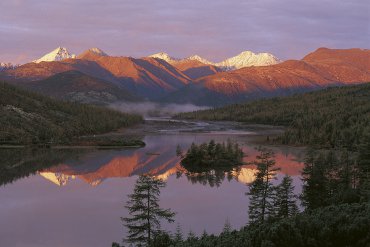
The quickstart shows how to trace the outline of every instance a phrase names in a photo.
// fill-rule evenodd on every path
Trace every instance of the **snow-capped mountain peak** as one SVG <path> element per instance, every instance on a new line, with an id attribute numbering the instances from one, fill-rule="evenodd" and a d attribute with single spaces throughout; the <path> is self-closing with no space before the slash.
<path id="1" fill-rule="evenodd" d="M 193 55 L 184 59 L 180 59 L 172 57 L 166 53 L 162 52 L 151 55 L 149 57 L 157 58 L 162 59 L 166 61 L 171 64 L 175 64 L 178 62 L 189 60 L 195 60 L 208 65 L 213 65 L 218 67 L 223 70 L 233 70 L 253 66 L 264 66 L 276 64 L 282 62 L 278 58 L 273 55 L 269 53 L 254 53 L 251 51 L 244 51 L 239 54 L 233 57 L 229 58 L 217 63 L 208 60 L 203 58 L 198 55 Z"/>
<path id="2" fill-rule="evenodd" d="M 45 61 L 59 61 L 70 58 L 76 58 L 76 55 L 72 54 L 70 54 L 66 48 L 62 47 L 59 47 L 49 53 L 38 59 L 33 61 L 33 62 L 38 63 Z"/>
<path id="3" fill-rule="evenodd" d="M 0 71 L 14 69 L 20 66 L 19 64 L 15 64 L 15 65 L 11 63 L 4 63 L 0 62 Z"/>
<path id="4" fill-rule="evenodd" d="M 203 58 L 198 55 L 193 55 L 185 59 L 188 60 L 195 60 L 205 64 L 213 65 L 215 63 L 208 61 L 209 60 Z"/>
<path id="5" fill-rule="evenodd" d="M 154 54 L 153 54 L 148 57 L 156 58 L 164 60 L 169 63 L 173 63 L 174 62 L 179 61 L 179 59 L 172 57 L 168 54 L 163 52 L 158 53 Z"/>
<path id="6" fill-rule="evenodd" d="M 263 66 L 276 64 L 281 62 L 278 58 L 273 55 L 269 53 L 257 53 L 257 54 L 250 51 L 244 51 L 239 54 L 233 57 L 227 59 L 221 62 L 216 64 L 218 66 L 226 70 L 238 69 L 240 68 L 254 66 Z"/>
<path id="7" fill-rule="evenodd" d="M 100 49 L 95 47 L 94 48 L 90 48 L 89 51 L 95 54 L 102 56 L 107 56 L 109 55 Z"/>

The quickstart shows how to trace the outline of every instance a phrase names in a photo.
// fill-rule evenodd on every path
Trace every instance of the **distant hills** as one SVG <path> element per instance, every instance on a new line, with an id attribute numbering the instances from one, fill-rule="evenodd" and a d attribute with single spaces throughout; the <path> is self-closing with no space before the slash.
<path id="1" fill-rule="evenodd" d="M 127 90 L 114 84 L 98 78 L 90 76 L 76 70 L 71 70 L 59 73 L 45 79 L 37 81 L 33 81 L 23 84 L 23 87 L 32 91 L 41 93 L 58 99 L 80 103 L 97 104 L 107 104 L 119 101 L 139 101 L 139 97 L 135 96 Z"/>
<path id="2" fill-rule="evenodd" d="M 268 97 L 288 95 L 295 93 L 310 91 L 330 86 L 353 84 L 370 81 L 370 51 L 362 49 L 335 49 L 321 48 L 309 54 L 300 60 L 288 60 L 283 62 L 271 54 L 267 53 L 255 53 L 247 51 L 218 63 L 211 62 L 201 57 L 196 55 L 183 59 L 174 58 L 165 53 L 158 53 L 144 58 L 121 57 L 111 56 L 97 48 L 91 48 L 77 56 L 71 54 L 63 47 L 58 48 L 33 62 L 9 69 L 0 72 L 0 77 L 10 83 L 54 97 L 82 102 L 104 104 L 117 101 L 148 100 L 173 103 L 190 103 L 198 105 L 219 106 L 232 103 Z"/>
<path id="3" fill-rule="evenodd" d="M 348 150 L 356 150 L 359 144 L 359 140 L 365 136 L 365 132 L 370 130 L 370 82 L 352 86 L 334 87 L 307 93 L 285 97 L 258 100 L 251 102 L 230 105 L 223 107 L 187 113 L 180 113 L 177 117 L 181 119 L 192 119 L 214 121 L 236 121 L 253 124 L 264 124 L 282 126 L 286 127 L 285 133 L 279 137 L 278 141 L 284 144 L 303 145 L 308 145 L 325 148 L 345 148 Z"/>
<path id="4" fill-rule="evenodd" d="M 232 71 L 223 72 L 200 78 L 182 89 L 167 97 L 164 101 L 171 102 L 182 103 L 191 102 L 198 105 L 208 105 L 219 106 L 227 104 L 252 100 L 265 97 L 282 96 L 314 90 L 330 86 L 356 84 L 370 81 L 370 50 L 355 49 L 339 50 L 333 49 L 321 48 L 309 54 L 301 60 L 289 60 L 275 65 L 256 67 L 248 67 Z"/>
<path id="5" fill-rule="evenodd" d="M 37 94 L 16 88 L 0 81 L 0 144 L 37 144 L 41 143 L 60 144 L 66 144 L 74 138 L 84 135 L 89 135 L 103 133 L 141 122 L 142 118 L 136 115 L 121 113 L 116 111 L 101 107 L 59 101 Z"/>

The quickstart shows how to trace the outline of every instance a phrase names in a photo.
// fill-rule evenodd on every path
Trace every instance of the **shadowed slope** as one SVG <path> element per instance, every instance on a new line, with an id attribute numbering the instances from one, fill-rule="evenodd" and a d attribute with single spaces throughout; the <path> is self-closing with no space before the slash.
<path id="1" fill-rule="evenodd" d="M 54 75 L 46 79 L 39 81 L 35 81 L 19 84 L 23 87 L 30 90 L 59 99 L 83 103 L 102 104 L 106 104 L 118 101 L 135 101 L 139 99 L 126 90 L 115 85 L 115 84 L 87 75 L 75 70 L 71 70 Z"/>

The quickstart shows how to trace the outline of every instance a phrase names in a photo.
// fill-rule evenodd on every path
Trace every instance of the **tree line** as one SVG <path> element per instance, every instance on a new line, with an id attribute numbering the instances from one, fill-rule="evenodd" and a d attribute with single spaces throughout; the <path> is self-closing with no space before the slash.
<path id="1" fill-rule="evenodd" d="M 4 82 L 0 82 L 0 144 L 7 144 L 51 143 L 67 143 L 72 139 L 79 136 L 96 134 L 108 132 L 122 127 L 126 127 L 142 121 L 142 117 L 134 114 L 128 114 L 101 107 L 60 101 L 34 93 L 23 90 L 7 84 Z"/>
<path id="2" fill-rule="evenodd" d="M 235 104 L 224 107 L 178 114 L 175 118 L 187 119 L 191 119 L 233 121 L 239 121 L 244 123 L 277 125 L 286 126 L 287 128 L 284 134 L 278 137 L 275 141 L 285 144 L 314 145 L 321 148 L 343 148 L 354 150 L 359 143 L 359 141 L 364 132 L 365 128 L 370 125 L 370 82 L 362 85 L 329 88 L 319 91 L 302 94 L 286 97 L 279 97 L 254 101 L 240 104 Z"/>
<path id="3" fill-rule="evenodd" d="M 225 225 L 223 233 L 216 235 L 203 233 L 200 237 L 191 232 L 184 237 L 180 228 L 174 235 L 160 230 L 151 238 L 149 246 L 248 246 L 254 247 L 269 246 L 273 247 L 294 246 L 326 246 L 345 247 L 352 246 L 359 247 L 368 246 L 370 239 L 370 162 L 370 84 L 349 87 L 332 88 L 317 92 L 283 98 L 276 98 L 243 104 L 233 105 L 222 108 L 177 115 L 181 118 L 193 118 L 211 120 L 230 120 L 287 126 L 285 133 L 276 140 L 283 143 L 308 145 L 302 176 L 303 190 L 299 197 L 304 212 L 299 212 L 297 205 L 297 197 L 293 192 L 292 178 L 285 176 L 277 186 L 272 185 L 277 173 L 273 153 L 269 150 L 261 149 L 254 163 L 257 168 L 256 178 L 246 194 L 250 200 L 248 211 L 249 223 L 239 230 L 231 230 L 229 225 Z M 197 162 L 200 166 L 205 163 L 198 160 L 211 157 L 208 152 L 198 153 L 198 146 L 193 148 L 190 162 Z M 208 149 L 208 144 L 203 144 L 202 150 Z"/>
<path id="4" fill-rule="evenodd" d="M 169 209 L 160 209 L 158 205 L 160 190 L 166 183 L 150 175 L 141 175 L 138 180 L 126 206 L 129 210 L 130 217 L 122 218 L 129 232 L 126 242 L 135 246 L 249 246 L 253 247 L 268 246 L 344 246 L 366 246 L 370 239 L 370 200 L 369 177 L 370 138 L 363 138 L 360 143 L 361 148 L 358 158 L 351 157 L 345 152 L 340 156 L 329 150 L 316 150 L 310 149 L 307 153 L 304 169 L 302 175 L 304 186 L 300 198 L 305 211 L 299 212 L 297 202 L 298 197 L 294 192 L 293 179 L 289 176 L 284 176 L 278 186 L 274 184 L 278 170 L 275 166 L 274 154 L 271 150 L 260 148 L 259 154 L 253 163 L 257 169 L 256 178 L 246 194 L 250 201 L 248 211 L 249 223 L 239 230 L 232 230 L 229 222 L 226 222 L 223 231 L 220 235 L 209 235 L 206 231 L 200 236 L 196 236 L 191 230 L 185 237 L 179 225 L 173 235 L 160 229 L 160 218 L 173 222 L 175 214 Z M 120 246 L 117 242 L 111 246 Z"/>

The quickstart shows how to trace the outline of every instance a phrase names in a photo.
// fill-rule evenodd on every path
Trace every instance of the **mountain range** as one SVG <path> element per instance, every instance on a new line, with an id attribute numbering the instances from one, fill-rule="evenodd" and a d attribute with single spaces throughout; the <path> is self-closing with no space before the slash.
<path id="1" fill-rule="evenodd" d="M 229 58 L 217 63 L 209 61 L 197 55 L 193 55 L 189 57 L 183 59 L 173 58 L 168 54 L 163 52 L 154 54 L 149 56 L 150 57 L 158 58 L 164 60 L 169 63 L 175 66 L 175 68 L 177 64 L 183 64 L 187 62 L 199 62 L 205 65 L 209 65 L 218 67 L 221 71 L 226 71 L 238 69 L 246 67 L 257 66 L 265 66 L 270 65 L 277 64 L 282 61 L 270 53 L 260 53 L 256 54 L 251 51 L 244 51 L 239 54 L 233 57 Z"/>
<path id="2" fill-rule="evenodd" d="M 320 48 L 299 60 L 288 60 L 283 62 L 271 54 L 267 53 L 255 53 L 248 51 L 243 52 L 236 56 L 217 63 L 211 62 L 197 55 L 182 59 L 174 58 L 165 53 L 159 53 L 140 58 L 111 56 L 97 48 L 91 48 L 76 56 L 68 52 L 67 48 L 60 47 L 38 59 L 26 64 L 2 70 L 0 74 L 0 78 L 10 83 L 57 98 L 87 103 L 98 103 L 105 104 L 117 101 L 129 101 L 148 100 L 173 103 L 191 103 L 199 105 L 217 106 L 260 98 L 287 95 L 314 90 L 330 86 L 343 85 L 366 82 L 370 81 L 370 51 L 366 49 L 336 49 Z"/>
<path id="3" fill-rule="evenodd" d="M 19 64 L 15 64 L 15 65 L 11 63 L 2 63 L 1 61 L 0 66 L 0 71 L 12 69 L 18 68 L 16 67 L 20 66 Z"/>

